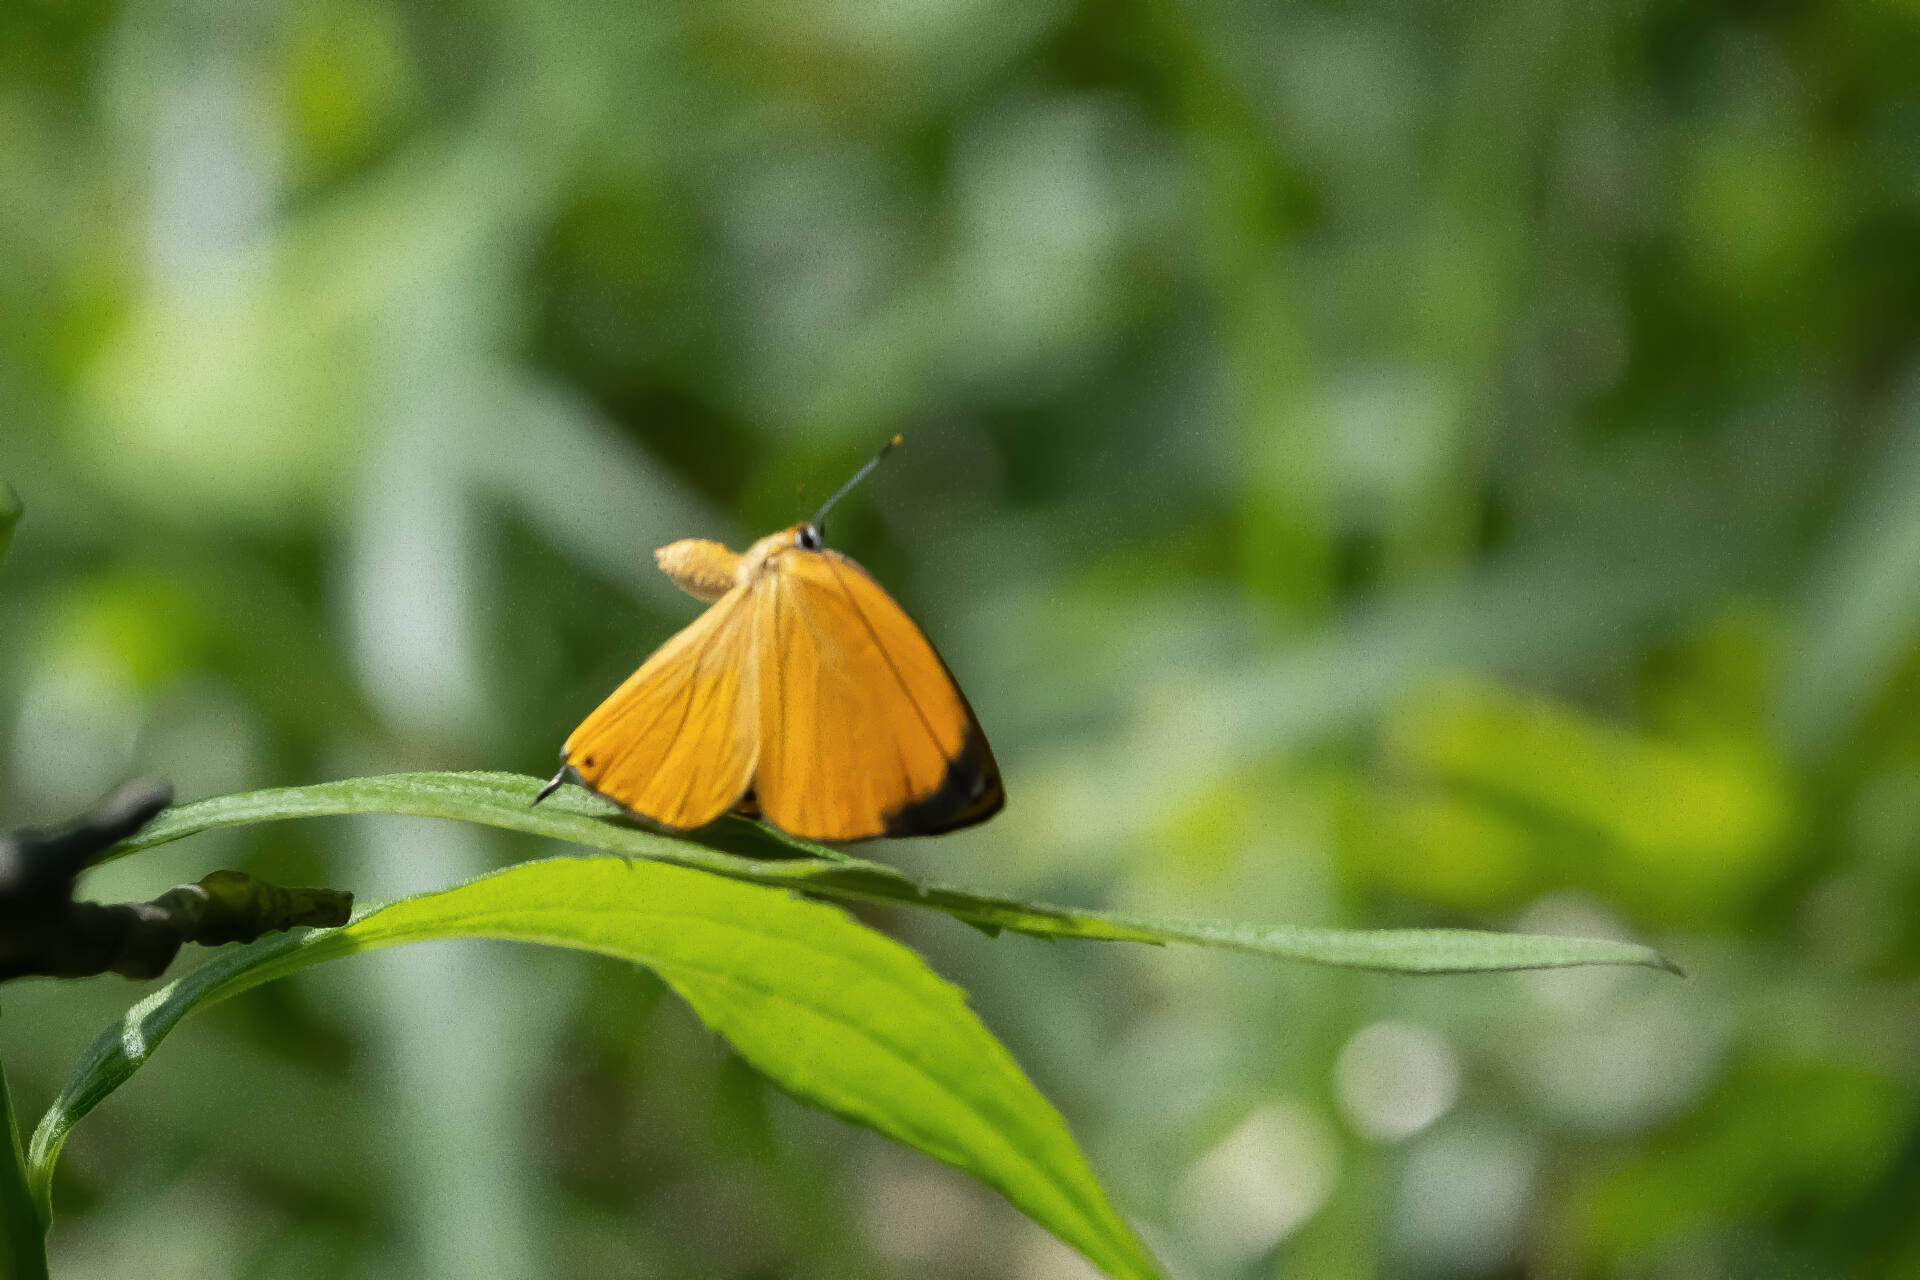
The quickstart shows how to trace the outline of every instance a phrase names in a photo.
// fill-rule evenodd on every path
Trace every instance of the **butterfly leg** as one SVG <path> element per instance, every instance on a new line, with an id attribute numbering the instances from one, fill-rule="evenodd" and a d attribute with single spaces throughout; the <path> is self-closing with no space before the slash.
<path id="1" fill-rule="evenodd" d="M 570 767 L 564 765 L 560 770 L 543 788 L 531 803 L 530 807 L 536 806 L 553 794 L 567 781 L 570 771 Z"/>

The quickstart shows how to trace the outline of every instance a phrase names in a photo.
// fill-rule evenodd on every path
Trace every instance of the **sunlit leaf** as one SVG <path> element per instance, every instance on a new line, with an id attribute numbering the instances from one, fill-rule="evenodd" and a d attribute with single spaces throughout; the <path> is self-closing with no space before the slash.
<path id="1" fill-rule="evenodd" d="M 1114 1277 L 1143 1278 L 1158 1275 L 1143 1247 L 1113 1210 L 1062 1120 L 967 1006 L 963 993 L 934 974 L 913 952 L 826 905 L 731 880 L 655 863 L 598 858 L 558 858 L 522 864 L 458 887 L 395 902 L 337 930 L 269 940 L 225 953 L 139 1003 L 95 1042 L 35 1133 L 28 1162 L 35 1195 L 50 1221 L 50 1177 L 62 1144 L 74 1125 L 138 1069 L 187 1013 L 320 962 L 391 946 L 447 938 L 500 938 L 595 952 L 652 968 L 749 1062 L 793 1096 L 873 1129 L 971 1173 Z"/>

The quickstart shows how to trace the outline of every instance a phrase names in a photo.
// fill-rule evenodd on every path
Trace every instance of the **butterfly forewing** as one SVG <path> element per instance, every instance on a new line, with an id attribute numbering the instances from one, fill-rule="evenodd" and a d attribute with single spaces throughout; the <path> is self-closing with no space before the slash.
<path id="1" fill-rule="evenodd" d="M 755 587 L 762 657 L 759 673 L 760 752 L 753 791 L 767 819 L 787 831 L 822 840 L 857 840 L 879 835 L 931 834 L 984 819 L 999 808 L 1002 796 L 996 765 L 967 703 L 934 649 L 904 612 L 858 565 L 832 551 L 795 550 L 781 556 Z"/>
<path id="2" fill-rule="evenodd" d="M 637 813 L 670 827 L 689 829 L 711 823 L 739 801 L 751 783 L 757 751 L 758 713 L 756 618 L 751 587 L 737 587 L 659 649 L 574 732 L 564 748 L 565 761 L 585 783 Z"/>

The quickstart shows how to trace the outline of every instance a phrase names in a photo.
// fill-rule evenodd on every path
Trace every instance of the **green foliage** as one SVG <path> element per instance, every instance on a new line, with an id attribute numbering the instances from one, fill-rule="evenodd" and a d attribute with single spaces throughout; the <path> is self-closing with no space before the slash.
<path id="1" fill-rule="evenodd" d="M 594 951 L 653 969 L 749 1062 L 794 1096 L 876 1130 L 973 1173 L 1118 1280 L 1148 1280 L 1159 1273 L 1141 1244 L 1113 1211 L 1061 1119 L 967 1006 L 964 994 L 938 977 L 915 954 L 828 907 L 774 891 L 657 863 L 563 858 L 520 865 L 455 888 L 411 898 L 365 914 L 345 928 L 236 948 L 146 998 L 99 1038 L 34 1134 L 30 1155 L 33 1191 L 48 1221 L 52 1167 L 72 1127 L 137 1070 L 187 1013 L 324 961 L 387 947 L 448 938 L 491 938 Z"/>
<path id="2" fill-rule="evenodd" d="M 1111 909 L 1041 923 L 1111 933 L 1128 912 L 1396 931 L 1437 926 L 1644 938 L 1687 965 L 1692 981 L 1606 968 L 1420 983 L 1194 949 L 997 944 L 916 911 L 896 922 L 1044 1084 L 1174 1272 L 1221 1277 L 1919 1275 L 1920 1026 L 1920 234 L 1912 124 L 1920 30 L 1911 5 L 1230 4 L 1227 0 L 752 4 L 119 4 L 0 5 L 0 465 L 33 514 L 0 571 L 0 811 L 8 824 L 57 822 L 135 773 L 169 777 L 194 798 L 397 768 L 541 769 L 572 725 L 694 611 L 655 571 L 648 549 L 686 535 L 742 540 L 793 521 L 896 430 L 907 445 L 836 514 L 835 543 L 871 568 L 941 647 L 993 738 L 1011 803 L 989 828 L 862 856 L 1007 896 Z M 786 1105 L 635 967 L 520 951 L 491 968 L 410 947 L 337 1002 L 322 971 L 219 1008 L 69 1149 L 58 1251 L 130 1275 L 164 1249 L 211 1274 L 977 1280 L 1048 1273 L 1016 1215 L 924 1163 Z M 229 829 L 100 870 L 94 896 L 137 899 L 218 866 L 393 899 L 529 856 L 532 838 L 488 827 L 347 821 Z M 46 1097 L 125 992 L 106 982 L 10 986 L 0 1046 L 22 1100 Z M 795 861 L 743 826 L 734 854 Z M 377 1096 L 392 1075 L 460 1085 Z"/>
<path id="3" fill-rule="evenodd" d="M 1635 965 L 1679 972 L 1669 960 L 1645 946 L 1604 939 L 1538 937 L 1459 930 L 1346 930 L 1166 920 L 1032 903 L 917 881 L 888 865 L 862 860 L 730 818 L 717 835 L 753 852 L 745 854 L 642 830 L 624 819 L 616 806 L 580 788 L 566 788 L 536 808 L 530 803 L 543 784 L 537 778 L 495 773 L 425 773 L 372 777 L 208 799 L 168 811 L 134 837 L 104 854 L 104 861 L 209 830 L 293 818 L 361 814 L 384 814 L 463 820 L 559 839 L 631 858 L 653 859 L 754 883 L 854 901 L 886 902 L 941 911 L 989 931 L 1010 930 L 1036 936 L 1165 944 L 1187 943 L 1341 967 L 1413 974 L 1484 972 L 1604 964 Z"/>
<path id="4" fill-rule="evenodd" d="M 44 1247 L 45 1221 L 34 1202 L 11 1094 L 4 1069 L 0 1067 L 0 1142 L 5 1144 L 0 1153 L 0 1273 L 12 1280 L 44 1280 L 48 1272 Z"/>
<path id="5" fill-rule="evenodd" d="M 1058 908 L 919 883 L 892 868 L 785 837 L 763 826 L 735 823 L 719 832 L 749 854 L 638 829 L 608 802 L 575 788 L 534 806 L 541 782 L 514 774 L 398 774 L 222 797 L 172 809 L 94 859 L 104 862 L 211 830 L 294 818 L 380 814 L 477 822 L 596 848 L 621 857 L 525 863 L 461 886 L 402 900 L 334 929 L 236 947 L 142 1001 L 99 1037 L 34 1133 L 27 1171 L 40 1222 L 51 1223 L 53 1167 L 71 1129 L 140 1067 L 186 1013 L 324 961 L 406 943 L 455 938 L 506 939 L 597 952 L 653 969 L 747 1060 L 788 1093 L 970 1172 L 1116 1278 L 1157 1275 L 1140 1242 L 1114 1212 L 1062 1120 L 952 988 L 905 947 L 800 894 L 930 908 L 995 934 L 1006 929 L 1041 937 L 1197 944 L 1345 967 L 1404 973 L 1453 973 L 1613 963 L 1672 969 L 1655 951 L 1625 943 L 1446 930 L 1353 931 L 1176 922 Z M 231 887 L 251 903 L 252 881 L 221 872 L 201 896 Z"/>
<path id="6" fill-rule="evenodd" d="M 1897 1219 L 1911 1233 L 1910 1209 L 1873 1194 L 1898 1159 L 1912 1101 L 1874 1073 L 1802 1060 L 1736 1064 L 1699 1112 L 1663 1135 L 1643 1156 L 1589 1176 L 1572 1193 L 1571 1242 L 1580 1254 L 1620 1262 L 1657 1250 L 1662 1243 L 1727 1218 L 1846 1213 L 1853 1205 L 1854 1230 L 1841 1239 L 1822 1242 L 1834 1271 L 1864 1261 L 1874 1250 L 1873 1235 Z M 1865 1266 L 1848 1274 L 1874 1274 Z"/>

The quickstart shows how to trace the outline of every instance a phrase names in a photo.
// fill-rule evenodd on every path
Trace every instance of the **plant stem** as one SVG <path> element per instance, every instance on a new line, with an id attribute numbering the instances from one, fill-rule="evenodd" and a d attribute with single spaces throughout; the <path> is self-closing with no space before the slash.
<path id="1" fill-rule="evenodd" d="M 45 1247 L 45 1226 L 33 1202 L 26 1175 L 22 1146 L 4 1066 L 0 1063 L 0 1114 L 3 1118 L 7 1150 L 0 1154 L 0 1280 L 48 1280 L 49 1275 Z"/>

